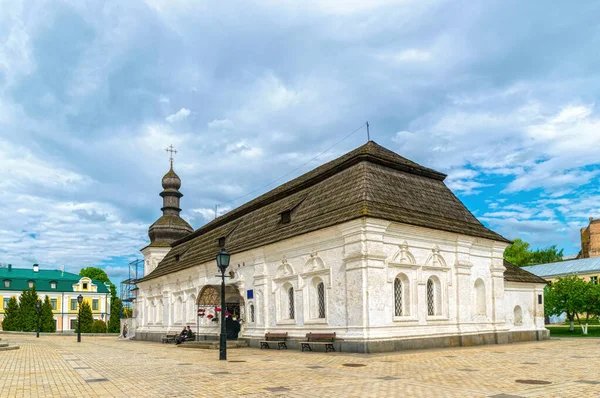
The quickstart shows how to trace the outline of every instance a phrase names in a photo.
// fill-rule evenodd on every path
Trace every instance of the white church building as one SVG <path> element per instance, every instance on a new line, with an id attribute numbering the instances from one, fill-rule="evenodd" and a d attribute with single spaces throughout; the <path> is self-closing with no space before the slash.
<path id="1" fill-rule="evenodd" d="M 227 281 L 225 310 L 240 317 L 242 324 L 240 337 L 256 347 L 266 332 L 288 332 L 292 347 L 308 333 L 336 333 L 336 349 L 348 352 L 379 352 L 418 348 L 473 345 L 547 339 L 550 335 L 544 326 L 543 296 L 544 280 L 503 260 L 503 252 L 510 242 L 478 221 L 444 183 L 445 175 L 415 163 L 370 141 L 364 145 L 289 182 L 221 216 L 195 231 L 180 216 L 181 181 L 172 168 L 162 179 L 163 215 L 149 229 L 150 244 L 142 250 L 145 260 L 144 276 L 138 283 L 139 292 L 135 304 L 135 337 L 142 340 L 158 340 L 167 332 L 178 332 L 187 324 L 203 338 L 218 338 L 219 329 L 220 285 L 215 257 L 222 246 L 231 254 L 230 277 Z"/>

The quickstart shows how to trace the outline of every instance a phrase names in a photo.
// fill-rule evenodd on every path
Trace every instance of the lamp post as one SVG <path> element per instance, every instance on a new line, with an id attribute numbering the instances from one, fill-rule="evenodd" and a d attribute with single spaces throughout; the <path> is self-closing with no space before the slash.
<path id="1" fill-rule="evenodd" d="M 37 323 L 36 334 L 36 338 L 39 338 L 40 329 L 40 325 L 41 307 L 41 301 L 39 300 L 38 299 L 36 303 L 37 317 Z"/>
<path id="2" fill-rule="evenodd" d="M 218 267 L 221 273 L 221 321 L 220 344 L 220 351 L 219 360 L 227 360 L 226 350 L 227 336 L 226 337 L 225 308 L 225 272 L 229 265 L 230 261 L 230 254 L 223 248 L 221 248 L 220 252 L 216 255 L 216 259 Z"/>
<path id="3" fill-rule="evenodd" d="M 81 342 L 81 327 L 80 323 L 81 305 L 83 300 L 83 296 L 81 294 L 77 297 L 78 307 L 78 326 L 77 341 L 78 343 Z"/>

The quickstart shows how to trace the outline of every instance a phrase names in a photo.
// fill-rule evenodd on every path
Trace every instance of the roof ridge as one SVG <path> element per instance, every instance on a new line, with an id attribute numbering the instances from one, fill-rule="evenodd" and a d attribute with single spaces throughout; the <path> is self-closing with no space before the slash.
<path id="1" fill-rule="evenodd" d="M 242 216 L 295 193 L 311 187 L 363 161 L 369 161 L 373 163 L 377 163 L 409 173 L 443 181 L 447 175 L 420 165 L 378 144 L 374 141 L 368 141 L 367 143 L 293 179 L 284 183 L 213 220 L 186 236 L 176 241 L 171 243 L 171 248 L 184 243 Z"/>

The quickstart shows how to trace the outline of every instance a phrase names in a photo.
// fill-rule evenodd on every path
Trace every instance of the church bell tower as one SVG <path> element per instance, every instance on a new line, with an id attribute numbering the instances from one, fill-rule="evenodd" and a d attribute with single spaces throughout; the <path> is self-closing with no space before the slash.
<path id="1" fill-rule="evenodd" d="M 145 260 L 144 277 L 154 270 L 158 264 L 166 255 L 170 251 L 172 243 L 180 239 L 193 232 L 193 228 L 184 219 L 180 217 L 180 200 L 183 195 L 179 190 L 181 186 L 181 180 L 177 174 L 173 171 L 173 154 L 177 153 L 172 145 L 165 150 L 170 153 L 170 170 L 162 177 L 162 183 L 163 191 L 159 194 L 163 199 L 163 205 L 161 209 L 163 213 L 161 217 L 149 227 L 148 235 L 150 239 L 150 244 L 141 250 Z"/>

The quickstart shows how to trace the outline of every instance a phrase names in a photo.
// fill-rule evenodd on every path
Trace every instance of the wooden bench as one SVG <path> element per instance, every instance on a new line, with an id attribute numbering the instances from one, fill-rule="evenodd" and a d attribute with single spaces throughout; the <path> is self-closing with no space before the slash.
<path id="1" fill-rule="evenodd" d="M 307 333 L 306 336 L 306 341 L 301 341 L 302 352 L 306 349 L 312 351 L 311 344 L 312 346 L 319 345 L 324 345 L 327 352 L 331 351 L 335 351 L 333 344 L 336 337 L 336 333 Z"/>
<path id="2" fill-rule="evenodd" d="M 176 340 L 178 336 L 178 333 L 169 333 L 167 334 L 161 338 L 162 343 L 174 343 Z"/>
<path id="3" fill-rule="evenodd" d="M 264 341 L 260 341 L 260 348 L 270 348 L 268 343 L 277 343 L 279 349 L 283 348 L 287 349 L 286 340 L 288 336 L 288 333 L 270 333 L 270 332 L 265 334 L 265 339 Z"/>

